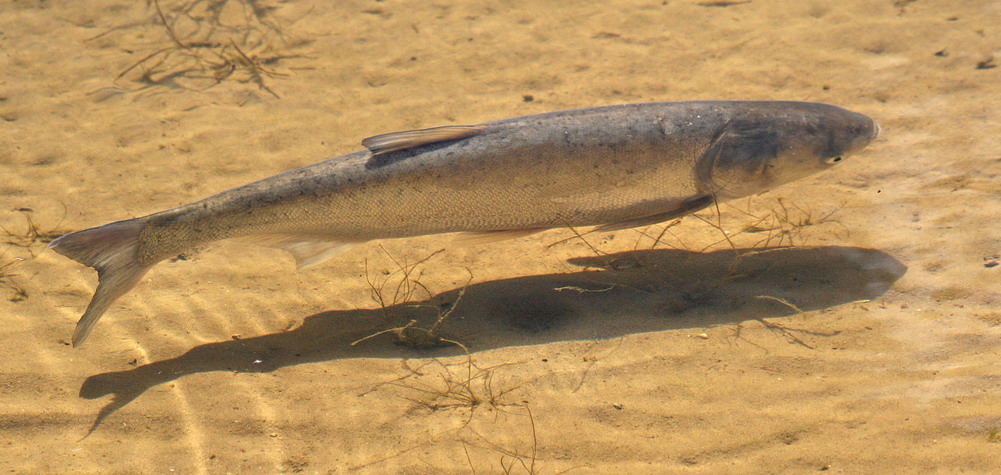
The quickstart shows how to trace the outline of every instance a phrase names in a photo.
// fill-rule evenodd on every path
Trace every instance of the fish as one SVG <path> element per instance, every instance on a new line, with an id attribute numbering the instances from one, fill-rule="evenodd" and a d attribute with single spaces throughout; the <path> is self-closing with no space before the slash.
<path id="1" fill-rule="evenodd" d="M 718 202 L 762 193 L 778 186 L 827 169 L 867 146 L 881 132 L 877 123 L 868 116 L 831 105 L 805 102 L 759 101 L 694 101 L 629 104 L 553 112 L 470 125 L 453 125 L 378 135 L 362 140 L 362 150 L 266 178 L 181 207 L 67 234 L 50 242 L 49 249 L 98 271 L 98 287 L 73 332 L 72 346 L 82 345 L 101 316 L 157 263 L 216 241 L 242 238 L 290 252 L 300 268 L 313 266 L 352 246 L 372 240 L 452 233 L 473 243 L 515 238 L 554 228 L 596 226 L 598 231 L 613 231 L 655 224 L 696 212 Z"/>

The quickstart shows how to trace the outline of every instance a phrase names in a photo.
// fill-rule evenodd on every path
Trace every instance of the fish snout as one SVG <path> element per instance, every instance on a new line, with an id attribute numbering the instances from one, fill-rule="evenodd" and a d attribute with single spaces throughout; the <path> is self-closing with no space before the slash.
<path id="1" fill-rule="evenodd" d="M 854 116 L 850 123 L 852 124 L 844 129 L 843 141 L 844 147 L 841 153 L 852 154 L 859 152 L 866 147 L 878 137 L 881 132 L 881 128 L 877 122 L 872 118 L 862 114 L 852 113 Z"/>

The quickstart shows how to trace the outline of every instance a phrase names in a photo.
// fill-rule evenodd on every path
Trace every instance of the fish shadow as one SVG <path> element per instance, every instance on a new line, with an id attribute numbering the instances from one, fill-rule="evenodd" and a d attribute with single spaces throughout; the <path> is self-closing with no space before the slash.
<path id="1" fill-rule="evenodd" d="M 328 311 L 306 317 L 301 326 L 279 333 L 200 345 L 175 358 L 145 364 L 129 370 L 98 374 L 85 379 L 79 396 L 90 400 L 110 395 L 114 398 L 99 412 L 90 432 L 97 428 L 104 419 L 151 388 L 188 375 L 207 372 L 267 373 L 288 366 L 350 358 L 431 358 L 463 354 L 465 350 L 454 344 L 420 349 L 394 344 L 396 337 L 388 332 L 353 345 L 358 340 L 417 319 L 417 326 L 428 328 L 440 315 L 455 306 L 440 336 L 460 343 L 471 352 L 514 346 L 535 345 L 563 341 L 606 339 L 639 333 L 701 327 L 778 317 L 828 308 L 853 301 L 872 299 L 884 294 L 908 269 L 897 260 L 878 250 L 848 247 L 819 247 L 811 248 L 774 248 L 703 253 L 675 250 L 648 250 L 570 259 L 570 263 L 584 268 L 579 272 L 530 276 L 479 283 L 437 294 L 428 300 L 384 308 Z"/>

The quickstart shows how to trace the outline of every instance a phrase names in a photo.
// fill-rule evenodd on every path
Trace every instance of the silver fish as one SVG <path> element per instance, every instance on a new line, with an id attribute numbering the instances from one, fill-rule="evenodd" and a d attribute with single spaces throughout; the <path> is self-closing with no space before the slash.
<path id="1" fill-rule="evenodd" d="M 558 227 L 597 225 L 603 232 L 653 224 L 691 213 L 719 201 L 760 193 L 787 182 L 824 170 L 865 147 L 879 134 L 879 126 L 869 117 L 829 105 L 797 102 L 706 102 L 628 104 L 557 112 L 465 126 L 449 126 L 380 135 L 361 141 L 366 149 L 258 181 L 179 208 L 76 232 L 56 239 L 49 245 L 54 251 L 98 270 L 99 282 L 93 298 L 77 325 L 71 343 L 80 346 L 102 314 L 159 261 L 216 240 L 253 236 L 256 242 L 284 249 L 294 255 L 300 268 L 317 264 L 349 246 L 370 240 L 455 232 L 470 233 L 483 239 L 509 238 Z"/>

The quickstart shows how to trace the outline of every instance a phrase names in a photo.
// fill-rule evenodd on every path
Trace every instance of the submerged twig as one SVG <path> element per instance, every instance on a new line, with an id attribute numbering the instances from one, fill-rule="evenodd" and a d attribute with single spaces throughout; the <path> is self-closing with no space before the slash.
<path id="1" fill-rule="evenodd" d="M 153 8 L 154 24 L 162 28 L 169 45 L 159 45 L 121 71 L 115 81 L 127 78 L 141 85 L 137 88 L 118 88 L 116 92 L 137 92 L 157 87 L 197 91 L 207 90 L 225 81 L 250 83 L 277 98 L 281 98 L 270 86 L 268 80 L 289 77 L 289 73 L 276 71 L 269 67 L 290 60 L 308 57 L 293 51 L 309 42 L 290 37 L 281 25 L 271 17 L 276 8 L 253 0 L 232 0 L 224 2 L 207 2 L 203 0 L 180 0 L 169 2 L 162 0 L 148 0 L 147 5 Z M 125 31 L 140 25 L 131 25 L 115 28 L 109 31 Z M 224 14 L 227 10 L 240 9 L 244 15 Z M 99 96 L 105 98 L 114 95 L 106 91 Z"/>

